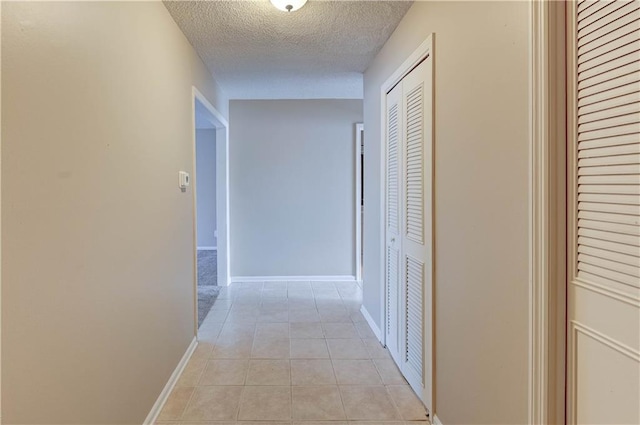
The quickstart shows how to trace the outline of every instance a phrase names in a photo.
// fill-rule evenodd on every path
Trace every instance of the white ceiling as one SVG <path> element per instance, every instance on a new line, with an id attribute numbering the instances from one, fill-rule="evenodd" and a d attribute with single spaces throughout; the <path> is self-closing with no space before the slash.
<path id="1" fill-rule="evenodd" d="M 279 11 L 266 0 L 254 1 L 164 1 L 167 9 L 231 99 L 359 98 L 363 97 L 362 74 L 392 33 L 412 3 L 408 1 L 331 1 L 310 0 L 301 10 L 289 13 Z"/>

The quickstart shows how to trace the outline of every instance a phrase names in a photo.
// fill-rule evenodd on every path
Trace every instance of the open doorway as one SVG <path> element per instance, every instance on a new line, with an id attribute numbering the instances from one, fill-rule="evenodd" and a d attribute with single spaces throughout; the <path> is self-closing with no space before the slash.
<path id="1" fill-rule="evenodd" d="M 194 261 L 196 281 L 196 312 L 197 326 L 200 326 L 213 306 L 222 288 L 229 284 L 228 231 L 228 125 L 226 121 L 208 101 L 194 87 L 194 182 L 193 186 L 194 202 L 194 236 L 195 244 Z"/>
<path id="2" fill-rule="evenodd" d="M 362 285 L 363 265 L 363 229 L 364 207 L 364 125 L 359 122 L 356 126 L 355 157 L 355 210 L 356 246 L 355 254 L 356 262 L 356 280 L 359 285 Z"/>

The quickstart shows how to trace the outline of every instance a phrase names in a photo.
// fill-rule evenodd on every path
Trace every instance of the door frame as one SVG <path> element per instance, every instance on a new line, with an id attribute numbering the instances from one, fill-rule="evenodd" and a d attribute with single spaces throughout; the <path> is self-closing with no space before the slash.
<path id="1" fill-rule="evenodd" d="M 567 102 L 566 98 L 567 80 L 567 47 L 566 43 L 567 11 L 565 2 L 531 0 L 530 5 L 530 151 L 529 210 L 529 305 L 528 424 L 565 424 L 566 336 L 567 200 L 567 132 Z"/>
<path id="2" fill-rule="evenodd" d="M 380 306 L 382 314 L 381 321 L 383 325 L 381 331 L 381 342 L 386 346 L 387 323 L 386 318 L 387 313 L 386 304 L 387 285 L 386 280 L 386 225 L 387 216 L 386 201 L 387 186 L 386 163 L 386 152 L 387 114 L 386 96 L 403 78 L 428 57 L 432 57 L 432 102 L 433 108 L 431 120 L 433 124 L 431 131 L 434 150 L 435 151 L 435 63 L 435 33 L 430 33 L 420 45 L 396 70 L 380 87 L 380 108 L 381 137 L 383 141 L 380 145 L 381 152 L 380 171 L 381 178 L 380 207 L 381 214 L 380 225 L 381 238 L 380 249 L 380 274 L 382 281 L 380 293 Z M 424 303 L 425 317 L 431 317 L 430 328 L 425 327 L 425 346 L 430 346 L 430 350 L 423 350 L 424 359 L 423 373 L 431 377 L 431 382 L 425 382 L 425 391 L 427 392 L 426 405 L 432 421 L 437 420 L 435 409 L 435 274 L 435 249 L 432 249 L 431 288 L 425 288 L 424 294 L 430 294 L 431 303 Z M 425 226 L 430 225 L 432 229 L 431 247 L 435 247 L 435 202 L 432 203 L 432 223 L 425 223 Z M 435 165 L 432 171 L 432 182 L 435 182 Z M 435 184 L 433 183 L 433 195 L 435 200 Z"/>
<path id="3" fill-rule="evenodd" d="M 356 229 L 355 236 L 355 249 L 356 271 L 355 275 L 358 285 L 362 286 L 362 248 L 362 210 L 363 208 L 361 202 L 363 193 L 362 192 L 362 164 L 361 159 L 364 152 L 362 143 L 364 128 L 364 123 L 357 123 L 355 126 L 356 135 L 355 140 L 355 156 L 354 160 L 355 170 L 355 225 Z"/>
<path id="4" fill-rule="evenodd" d="M 231 283 L 230 274 L 230 243 L 229 188 L 229 123 L 224 117 L 194 85 L 192 91 L 192 183 L 193 245 L 193 269 L 194 277 L 193 281 L 194 297 L 194 324 L 196 336 L 198 331 L 197 266 L 197 189 L 196 166 L 196 101 L 200 102 L 213 117 L 212 123 L 216 129 L 216 225 L 218 231 L 217 242 L 218 279 L 218 286 L 227 286 Z"/>

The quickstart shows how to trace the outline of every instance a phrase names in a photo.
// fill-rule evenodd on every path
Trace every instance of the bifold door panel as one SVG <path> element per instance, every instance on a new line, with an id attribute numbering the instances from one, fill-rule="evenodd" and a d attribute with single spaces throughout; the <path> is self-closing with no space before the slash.
<path id="1" fill-rule="evenodd" d="M 387 316 L 385 322 L 387 346 L 406 379 L 425 404 L 430 408 L 432 371 L 431 340 L 432 319 L 430 306 L 432 302 L 432 226 L 433 171 L 432 108 L 432 60 L 430 56 L 411 70 L 387 95 L 386 100 L 386 307 Z"/>
<path id="2" fill-rule="evenodd" d="M 569 236 L 568 293 L 567 418 L 569 424 L 598 423 L 640 424 L 640 246 L 640 1 L 580 1 L 568 3 L 568 59 L 569 197 L 568 220 Z"/>

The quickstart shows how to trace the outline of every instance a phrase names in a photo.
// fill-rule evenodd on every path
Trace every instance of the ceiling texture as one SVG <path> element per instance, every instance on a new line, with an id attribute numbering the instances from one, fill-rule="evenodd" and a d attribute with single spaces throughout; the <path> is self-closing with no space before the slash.
<path id="1" fill-rule="evenodd" d="M 226 93 L 232 99 L 272 99 L 363 98 L 362 74 L 390 36 L 411 5 L 412 1 L 331 1 L 311 0 L 300 10 L 290 13 L 279 11 L 266 0 L 252 1 L 216 0 L 210 1 L 164 1 L 167 9 Z"/>

